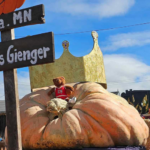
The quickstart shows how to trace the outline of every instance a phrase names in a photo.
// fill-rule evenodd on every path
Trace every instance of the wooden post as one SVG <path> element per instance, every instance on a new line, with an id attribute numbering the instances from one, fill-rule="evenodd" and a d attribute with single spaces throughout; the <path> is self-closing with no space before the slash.
<path id="1" fill-rule="evenodd" d="M 8 141 L 8 150 L 22 150 L 21 135 L 20 118 L 19 100 L 18 91 L 17 74 L 17 73 L 16 69 L 11 69 L 13 70 L 4 71 L 4 82 L 5 94 L 6 112 L 7 133 Z M 15 37 L 14 33 L 14 29 L 10 29 L 12 30 L 2 31 L 1 32 L 1 40 L 2 42 L 7 41 L 13 40 Z"/>
<path id="2" fill-rule="evenodd" d="M 54 40 L 53 33 L 51 32 L 39 35 L 23 38 L 14 41 L 14 28 L 22 27 L 24 26 L 45 23 L 44 15 L 45 17 L 44 8 L 43 4 L 36 6 L 24 9 L 10 13 L 0 15 L 1 19 L 1 23 L 0 28 L 1 33 L 0 54 L 0 71 L 4 71 L 4 82 L 5 94 L 6 112 L 7 134 L 8 143 L 7 144 L 8 150 L 22 150 L 21 135 L 20 114 L 19 103 L 18 88 L 17 77 L 17 73 L 15 68 L 20 68 L 30 66 L 37 65 L 54 62 L 55 58 L 54 55 Z"/>

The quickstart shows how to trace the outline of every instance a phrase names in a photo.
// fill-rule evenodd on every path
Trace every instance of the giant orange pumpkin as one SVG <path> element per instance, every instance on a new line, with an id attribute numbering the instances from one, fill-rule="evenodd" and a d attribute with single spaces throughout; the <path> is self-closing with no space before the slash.
<path id="1" fill-rule="evenodd" d="M 0 16 L 2 13 L 6 14 L 12 12 L 17 8 L 21 7 L 25 1 L 26 0 L 0 0 Z"/>
<path id="2" fill-rule="evenodd" d="M 149 131 L 148 127 L 144 121 L 140 116 L 137 110 L 122 98 L 107 91 L 98 84 L 94 83 L 85 83 L 83 84 L 78 84 L 74 85 L 75 91 L 74 96 L 78 97 L 77 98 L 77 103 L 74 105 L 72 110 L 70 110 L 64 114 L 62 120 L 58 118 L 50 122 L 48 116 L 48 112 L 46 112 L 46 104 L 52 97 L 48 97 L 47 94 L 51 87 L 47 88 L 41 89 L 26 96 L 20 101 L 21 125 L 22 139 L 22 143 L 24 148 L 30 149 L 51 148 L 64 148 L 87 147 L 102 147 L 127 145 L 134 146 L 145 145 L 147 141 L 149 135 Z"/>

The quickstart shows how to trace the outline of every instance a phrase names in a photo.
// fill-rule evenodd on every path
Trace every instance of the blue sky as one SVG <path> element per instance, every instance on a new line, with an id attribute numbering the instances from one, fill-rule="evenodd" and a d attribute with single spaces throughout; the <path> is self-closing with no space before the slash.
<path id="1" fill-rule="evenodd" d="M 24 37 L 30 35 L 34 35 L 38 34 L 52 31 L 55 35 L 55 49 L 56 59 L 60 57 L 63 51 L 62 44 L 63 40 L 67 40 L 71 43 L 69 49 L 72 54 L 76 56 L 82 56 L 88 54 L 92 50 L 93 44 L 93 40 L 91 36 L 91 32 L 75 34 L 56 35 L 62 33 L 71 33 L 83 31 L 90 31 L 100 29 L 105 29 L 115 27 L 119 27 L 129 25 L 138 24 L 146 22 L 150 22 L 150 4 L 149 0 L 81 0 L 26 0 L 23 6 L 18 9 L 34 6 L 40 4 L 45 4 L 45 15 L 46 23 L 41 25 L 36 25 L 19 28 L 15 29 L 16 38 Z M 106 75 L 108 86 L 108 91 L 114 91 L 118 90 L 122 92 L 128 89 L 139 90 L 149 90 L 150 84 L 150 60 L 149 62 L 150 54 L 150 24 L 146 24 L 148 25 L 137 26 L 126 28 L 110 30 L 98 31 L 99 37 L 99 44 L 104 56 L 104 61 L 105 65 Z M 28 68 L 18 69 L 19 93 L 20 97 L 21 97 L 30 92 Z M 1 95 L 3 96 L 3 92 L 1 92 Z"/>

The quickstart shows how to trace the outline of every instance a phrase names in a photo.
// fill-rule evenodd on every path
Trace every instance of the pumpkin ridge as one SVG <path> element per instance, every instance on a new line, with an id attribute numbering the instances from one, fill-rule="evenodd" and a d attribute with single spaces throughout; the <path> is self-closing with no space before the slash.
<path id="1" fill-rule="evenodd" d="M 92 146 L 91 143 L 91 139 L 90 141 L 88 133 L 85 129 L 85 131 L 87 135 L 88 143 L 90 148 Z M 89 123 L 89 127 L 93 130 L 93 129 Z M 79 110 L 77 111 L 79 111 L 83 113 L 83 111 Z M 88 123 L 87 119 L 85 122 Z M 76 110 L 77 110 L 77 109 L 76 108 Z M 92 117 L 92 119 L 93 119 L 93 118 Z"/>
<path id="2" fill-rule="evenodd" d="M 141 137 L 138 131 L 137 131 L 137 127 L 136 130 L 133 130 L 134 129 L 134 124 L 133 123 L 131 123 L 131 121 L 128 123 L 129 119 L 127 119 L 127 122 L 125 122 L 125 126 L 128 126 L 128 124 L 131 125 L 132 128 L 131 130 L 134 134 L 131 133 L 130 135 L 132 135 L 131 138 L 133 138 L 135 135 L 138 135 L 138 137 L 140 136 Z M 139 139 L 134 138 L 134 143 L 137 144 L 137 140 L 139 141 Z M 119 123 L 115 122 L 115 126 L 117 126 L 117 124 Z M 103 113 L 103 116 L 102 119 L 106 118 L 104 117 L 104 113 Z M 115 120 L 115 117 L 112 116 L 110 116 L 114 118 L 113 120 Z M 111 118 L 109 119 L 109 123 L 111 121 Z M 94 118 L 95 120 L 97 120 L 97 117 Z M 122 111 L 125 114 L 126 112 Z M 76 108 L 76 109 L 80 109 L 80 108 Z M 119 118 L 123 118 L 120 116 Z M 89 110 L 90 113 L 91 109 Z M 107 111 L 109 108 L 107 108 Z M 134 122 L 136 122 L 136 120 Z M 108 116 L 105 116 L 108 117 Z M 110 105 L 110 104 L 108 103 Z M 86 106 L 85 107 L 86 108 Z M 109 107 L 110 107 L 110 106 Z M 82 108 L 83 109 L 83 108 Z M 118 110 L 119 111 L 119 110 Z M 93 112 L 94 113 L 94 112 Z M 91 115 L 90 115 L 91 116 Z M 117 117 L 118 118 L 118 117 Z M 105 119 L 106 120 L 106 119 Z M 130 119 L 131 120 L 131 119 Z M 133 120 L 133 119 L 132 119 Z M 109 131 L 110 132 L 110 131 Z M 114 138 L 114 137 L 113 138 Z"/>
<path id="3" fill-rule="evenodd" d="M 24 111 L 24 112 L 31 108 L 32 107 L 38 106 L 36 105 L 34 105 L 29 108 L 28 107 L 22 111 Z M 45 110 L 44 106 L 42 104 L 42 107 L 38 105 L 43 111 L 44 110 Z M 30 101 L 27 103 L 32 103 L 39 104 L 34 101 Z M 21 105 L 20 109 L 22 107 Z M 21 109 L 20 112 L 21 114 Z"/>
<path id="4" fill-rule="evenodd" d="M 49 123 L 45 129 L 43 136 L 43 142 L 42 140 L 41 145 L 42 147 L 40 148 L 46 148 L 44 147 L 48 148 L 46 147 L 52 148 L 54 145 L 54 148 L 57 144 L 58 145 L 55 141 L 53 135 L 55 135 L 55 132 L 56 134 L 57 132 L 59 139 L 61 135 L 61 131 L 60 128 L 58 130 L 55 129 L 59 126 L 59 128 L 61 125 L 61 120 L 59 119 L 55 119 Z M 63 143 L 59 143 L 60 145 Z M 50 126 L 55 125 L 52 127 Z M 44 146 L 43 144 L 44 142 Z"/>
<path id="5" fill-rule="evenodd" d="M 139 112 L 135 109 L 134 108 L 134 107 L 127 102 L 128 103 L 122 103 L 122 101 L 119 102 L 117 101 L 108 94 L 100 93 L 105 95 L 105 97 L 99 98 L 94 98 L 92 97 L 93 100 L 97 99 L 99 101 L 108 101 L 114 104 L 116 104 L 114 105 L 120 107 L 120 105 L 126 107 L 124 108 L 128 108 L 130 106 L 132 110 L 132 112 L 134 112 L 135 114 L 135 112 L 139 114 Z M 85 100 L 83 100 L 87 97 L 85 97 L 82 101 L 87 101 Z M 88 101 L 92 101 L 89 97 L 90 100 L 86 100 Z M 107 98 L 105 98 L 106 96 L 107 94 Z M 88 94 L 88 96 L 89 96 L 89 95 Z"/>
<path id="6" fill-rule="evenodd" d="M 82 110 L 79 109 L 79 108 L 76 110 L 79 110 L 83 112 L 88 115 L 98 123 L 108 134 L 109 132 L 102 126 L 101 126 L 100 122 L 99 122 L 89 114 L 86 112 Z M 112 138 L 110 139 L 115 139 L 111 137 L 113 136 L 110 134 L 108 135 Z M 117 143 L 113 140 L 113 144 L 114 142 L 116 146 Z M 122 125 L 124 125 L 123 122 Z M 127 127 L 126 126 L 126 128 L 127 128 Z"/>
<path id="7" fill-rule="evenodd" d="M 113 104 L 117 107 L 120 108 L 119 104 L 120 105 L 122 105 L 126 108 L 128 108 L 127 105 L 123 105 L 122 103 L 117 103 L 116 101 L 110 100 L 112 101 L 105 99 L 106 100 L 100 99 L 94 99 L 92 100 L 90 99 L 86 101 L 83 100 L 83 104 L 85 102 L 87 102 L 95 100 L 106 102 L 112 103 Z M 132 117 L 130 113 L 128 113 L 129 112 L 123 109 L 122 110 L 125 114 L 126 112 L 132 119 L 133 115 Z M 76 105 L 81 105 L 78 103 L 73 107 L 76 107 Z M 134 114 L 135 113 L 135 109 L 133 109 Z M 82 100 L 81 103 L 82 105 Z M 73 108 L 76 109 L 78 108 Z M 136 111 L 136 113 L 137 113 L 137 112 Z"/>
<path id="8" fill-rule="evenodd" d="M 22 107 L 26 104 L 31 102 L 29 101 L 26 102 L 22 104 L 19 104 L 19 108 L 21 109 L 21 107 Z M 25 109 L 26 112 L 27 109 L 29 108 Z M 21 105 L 21 106 L 20 107 L 20 105 Z"/>
<path id="9" fill-rule="evenodd" d="M 103 94 L 103 93 L 95 91 L 93 92 L 92 92 L 88 94 L 81 98 L 83 99 L 82 100 L 80 99 L 79 101 L 77 97 L 77 102 L 80 101 L 84 101 L 83 98 L 84 100 L 87 96 L 92 95 L 97 93 L 98 94 Z M 96 98 L 95 97 L 95 99 L 96 99 Z"/>
<path id="10" fill-rule="evenodd" d="M 32 116 L 26 120 L 25 121 L 21 121 L 21 125 L 22 124 L 26 123 L 26 121 L 29 121 L 34 119 L 39 112 L 38 110 L 37 113 Z M 40 110 L 43 111 L 42 113 L 37 116 L 41 116 L 48 117 L 43 115 L 45 114 L 44 111 L 46 110 Z M 30 109 L 29 107 L 27 110 Z"/>
<path id="11" fill-rule="evenodd" d="M 78 117 L 74 114 L 73 115 L 72 111 L 69 112 L 68 110 L 69 115 L 71 115 L 75 117 L 78 121 L 79 126 L 82 128 L 82 132 L 84 132 L 81 134 L 84 134 L 86 138 L 86 141 L 89 143 L 87 143 L 89 148 L 90 144 L 88 136 L 85 135 L 87 135 L 87 131 L 85 130 L 83 125 L 85 124 L 83 123 L 82 123 Z M 87 122 L 87 119 L 86 121 L 84 117 L 83 116 L 84 121 L 83 122 Z M 75 111 L 79 111 L 77 110 L 72 110 Z M 80 113 L 83 113 L 81 110 Z M 88 125 L 89 127 L 91 126 L 89 125 Z M 65 128 L 63 127 L 62 127 L 63 129 Z M 86 146 L 87 146 L 87 145 L 86 144 Z"/>
<path id="12" fill-rule="evenodd" d="M 49 125 L 50 121 L 50 119 L 49 119 L 42 132 L 42 134 L 40 140 L 41 141 L 44 139 L 43 136 L 47 126 Z"/>
<path id="13" fill-rule="evenodd" d="M 32 123 L 32 124 L 31 126 L 30 122 L 26 122 L 22 127 L 21 131 L 25 133 L 24 137 L 22 137 L 22 140 L 24 144 L 23 146 L 27 147 L 26 148 L 30 147 L 34 148 L 36 147 L 36 143 L 39 142 L 40 142 L 41 137 L 43 129 L 43 128 L 45 125 L 47 121 L 45 120 L 47 120 L 46 116 L 43 122 L 40 121 L 42 117 L 37 116 L 37 117 L 32 120 L 36 123 Z M 33 141 L 35 139 L 37 139 L 36 142 L 30 142 Z M 40 135 L 40 136 L 36 136 L 39 135 Z"/>
<path id="14" fill-rule="evenodd" d="M 73 131 L 75 130 L 71 130 L 69 129 L 68 131 L 68 127 L 74 125 L 73 123 L 72 125 L 73 122 L 68 121 L 72 118 L 76 119 L 76 123 L 79 125 L 80 123 L 76 117 L 75 116 L 75 115 L 68 111 L 66 114 L 65 113 L 62 120 L 60 119 L 57 120 L 56 125 L 59 122 L 60 125 L 62 122 L 62 126 L 63 127 L 59 128 L 59 133 L 58 137 L 59 137 L 57 142 L 56 143 L 55 139 L 52 138 L 51 143 L 52 141 L 52 145 L 48 145 L 50 144 L 46 145 L 50 147 L 48 148 L 55 148 L 56 145 L 58 150 L 58 147 L 59 149 L 58 145 L 62 148 L 60 149 L 64 148 L 67 148 L 69 145 L 69 148 L 73 147 L 75 147 L 73 146 L 78 144 L 78 140 L 76 140 L 76 135 L 74 137 L 73 135 L 72 139 L 70 139 L 71 137 L 70 131 L 73 133 L 75 132 Z M 56 128 L 54 127 L 50 128 L 51 126 L 50 124 L 49 127 L 47 131 L 48 132 L 48 130 L 51 130 L 50 134 L 55 134 L 55 132 Z M 46 140 L 49 135 L 50 138 L 49 134 L 47 134 L 45 138 Z M 54 129 L 54 133 L 53 133 L 53 129 Z M 61 133 L 63 130 L 63 134 Z M 85 133 L 84 137 L 86 135 Z M 48 141 L 50 140 L 49 138 Z M 74 109 L 73 111 L 75 111 Z M 59 136 L 60 134 L 60 138 Z M 59 145 L 58 143 L 59 141 Z M 64 142 L 65 141 L 67 142 Z M 76 134 L 76 132 L 75 133 Z"/>
<path id="15" fill-rule="evenodd" d="M 27 141 L 26 142 L 26 146 L 27 144 L 29 146 L 30 137 L 31 136 L 26 136 L 29 137 L 29 138 L 28 138 L 25 140 L 23 136 L 22 139 L 22 141 Z M 26 123 L 24 129 L 21 128 L 21 132 L 23 131 L 27 131 L 25 130 L 29 127 L 26 125 Z"/>
<path id="16" fill-rule="evenodd" d="M 99 89 L 99 88 L 104 88 L 100 84 L 97 84 L 97 83 L 91 83 L 89 86 L 86 86 L 85 91 L 88 91 L 89 90 L 90 91 L 93 87 L 94 86 L 94 88 L 98 88 L 98 90 L 102 90 L 102 94 L 104 91 L 103 89 Z M 107 91 L 104 92 L 109 93 Z M 89 89 L 90 89 L 90 90 Z"/>
<path id="17" fill-rule="evenodd" d="M 142 123 L 139 119 L 136 119 L 136 117 L 130 116 L 132 115 L 127 112 L 129 111 L 125 111 L 123 108 L 122 110 L 123 112 L 128 114 L 128 115 L 134 122 L 138 122 L 138 124 L 137 124 L 139 128 L 138 129 L 140 130 L 144 130 L 145 129 L 146 131 L 146 126 L 144 126 L 144 129 Z M 131 126 L 132 129 L 131 130 L 132 134 L 131 132 L 131 135 L 136 134 L 134 132 L 134 128 Z M 143 132 L 141 133 L 140 133 L 143 138 L 145 137 Z M 139 140 L 135 138 L 134 141 L 135 139 L 134 143 L 137 144 L 135 143 Z M 148 134 L 146 138 L 148 138 L 149 135 Z M 143 120 L 142 120 L 143 122 L 145 121 Z M 123 121 L 122 122 L 125 124 Z M 148 130 L 148 127 L 147 128 Z M 143 142 L 144 142 L 144 141 L 143 140 Z M 143 143 L 142 142 L 142 144 L 143 144 Z"/>
<path id="18" fill-rule="evenodd" d="M 35 102 L 40 104 L 46 107 L 47 106 L 47 102 L 54 98 L 54 97 L 49 96 L 51 97 L 47 96 L 44 100 L 43 98 L 44 94 L 45 94 L 47 93 L 42 94 L 44 93 L 36 94 L 35 92 L 34 96 L 32 95 L 29 96 L 29 102 L 31 100 L 36 101 Z M 40 100 L 43 99 L 42 101 L 38 102 L 40 98 Z M 34 100 L 34 99 L 35 99 L 36 100 Z M 43 102 L 44 102 L 44 103 L 43 104 Z"/>
<path id="19" fill-rule="evenodd" d="M 101 126 L 101 124 L 94 118 L 89 114 L 86 112 L 78 108 L 75 109 L 78 110 L 84 113 L 90 117 L 94 120 L 95 120 L 95 123 L 96 121 L 107 133 L 110 137 L 112 139 L 111 135 L 109 133 L 105 128 L 102 127 L 104 126 Z M 114 144 L 114 141 L 112 140 L 113 142 Z"/>
<path id="20" fill-rule="evenodd" d="M 59 117 L 57 121 L 58 123 L 60 121 L 61 130 L 58 130 L 62 133 L 60 134 L 63 135 L 64 139 L 66 137 L 65 130 L 64 132 L 63 121 L 62 123 L 63 119 L 63 118 L 65 114 L 64 114 L 61 120 Z M 47 126 L 46 127 L 48 126 L 49 124 L 55 120 L 57 120 L 55 119 L 51 121 L 47 124 Z M 45 129 L 44 131 L 42 136 L 46 133 L 44 133 L 46 130 L 46 128 Z"/>
<path id="21" fill-rule="evenodd" d="M 114 100 L 104 99 L 97 98 L 99 99 L 94 98 L 90 99 L 89 97 L 89 100 L 86 100 L 87 97 L 86 97 L 79 103 L 75 103 L 77 104 L 73 106 L 76 107 L 76 106 L 84 103 L 85 102 L 90 102 L 94 100 L 95 102 L 96 100 L 99 101 L 107 102 L 111 103 L 120 108 L 120 104 L 121 105 L 128 109 L 129 105 L 130 104 L 126 105 L 122 104 L 124 103 L 118 103 Z M 132 112 L 137 114 L 138 115 L 139 115 L 138 111 L 134 109 L 132 109 Z M 129 116 L 131 114 L 129 113 L 124 110 L 123 110 L 126 114 L 127 112 Z M 88 96 L 89 96 L 89 95 L 88 94 Z M 85 100 L 84 101 L 84 99 L 85 99 Z M 133 108 L 133 107 L 132 106 L 132 108 Z M 76 108 L 75 107 L 75 109 L 76 109 Z"/>
<path id="22" fill-rule="evenodd" d="M 37 102 L 32 99 L 34 98 L 30 98 L 30 102 L 32 102 L 39 105 L 40 106 L 44 109 L 46 108 L 46 106 L 45 108 L 43 104 L 42 106 L 42 104 Z"/>
<path id="23" fill-rule="evenodd" d="M 80 109 L 75 109 L 79 111 L 80 111 L 85 114 L 92 119 L 92 121 L 97 123 L 105 133 L 111 141 L 113 143 L 112 146 L 114 146 L 114 141 L 113 141 L 111 136 L 107 130 L 102 126 L 101 126 L 99 122 L 92 117 L 91 115 L 84 111 Z M 88 122 L 90 126 L 93 131 L 94 132 L 93 128 L 87 119 L 86 122 Z M 88 143 L 92 146 L 94 146 L 90 144 L 93 142 Z M 89 135 L 88 138 L 89 139 Z M 88 135 L 88 134 L 87 133 L 87 135 Z M 90 141 L 91 140 L 89 140 L 89 141 Z"/>
<path id="24" fill-rule="evenodd" d="M 115 104 L 117 106 L 121 105 L 124 106 L 128 107 L 129 104 L 127 103 L 128 104 L 121 103 L 123 102 L 118 103 L 118 101 L 116 101 L 113 99 L 109 100 L 111 99 L 107 99 L 94 97 L 90 98 L 92 97 L 87 97 L 92 95 L 95 94 L 99 94 L 99 93 L 99 92 L 96 93 L 92 93 L 86 96 L 81 100 L 79 101 L 80 103 L 80 104 L 82 104 L 88 101 L 88 102 L 91 101 L 95 100 L 100 101 L 105 101 Z M 79 104 L 79 103 L 77 103 L 73 106 L 77 106 L 75 105 Z M 102 94 L 104 93 L 100 93 L 101 94 Z M 108 94 L 107 96 L 109 96 Z M 135 111 L 134 109 L 133 111 Z M 106 94 L 105 93 L 105 95 L 106 95 Z"/>
<path id="25" fill-rule="evenodd" d="M 125 109 L 128 109 L 128 106 L 127 105 L 125 105 L 123 103 L 117 103 L 117 105 L 115 105 L 120 108 L 119 105 L 123 105 L 124 107 L 122 107 L 122 110 L 124 113 L 128 114 L 128 116 L 136 122 L 140 123 L 138 124 L 140 129 L 143 130 L 143 127 L 142 127 L 143 126 L 141 121 L 143 121 L 144 122 L 144 120 L 139 120 L 139 119 L 136 119 L 136 117 L 134 117 L 131 115 L 132 114 L 125 110 Z M 136 109 L 132 109 L 132 111 L 133 113 L 137 113 L 138 116 L 139 112 Z M 127 124 L 123 120 L 122 121 L 124 124 Z M 128 103 L 129 106 L 133 106 Z M 145 127 L 144 129 L 146 129 Z M 133 132 L 133 130 L 131 130 Z M 134 107 L 131 107 L 134 108 Z M 124 109 L 124 108 L 126 108 Z M 142 133 L 142 134 L 144 134 Z M 140 115 L 139 116 L 140 116 Z M 133 134 L 133 133 L 132 134 Z M 144 137 L 144 136 L 143 137 Z"/>
<path id="26" fill-rule="evenodd" d="M 24 137 L 22 137 L 22 141 L 24 141 L 25 141 L 25 146 L 26 144 L 25 148 L 31 147 L 30 146 L 30 139 L 33 137 L 29 135 L 31 134 L 28 135 Z M 28 129 L 29 125 L 27 121 L 24 126 L 25 126 L 24 128 L 24 132 L 27 128 Z M 20 130 L 23 131 L 23 129 Z M 25 133 L 27 133 L 26 131 Z M 30 131 L 28 131 L 28 132 L 29 132 Z M 24 146 L 24 145 L 23 144 L 23 146 Z M 23 142 L 23 143 L 24 143 L 24 142 Z"/>
<path id="27" fill-rule="evenodd" d="M 66 136 L 65 135 L 65 134 L 63 126 L 63 121 L 62 123 L 64 115 L 61 120 L 60 118 L 61 121 L 60 122 L 61 128 L 62 126 L 61 131 L 62 135 Z"/>
<path id="28" fill-rule="evenodd" d="M 79 97 L 78 95 L 77 99 L 83 99 L 82 96 L 84 92 L 85 94 L 88 90 L 91 91 L 89 90 L 93 85 L 93 83 L 91 82 L 87 83 L 85 83 L 81 85 L 81 87 L 77 90 L 79 91 L 83 91 L 81 92 L 80 92 Z M 101 87 L 101 85 L 94 83 L 95 87 Z M 88 87 L 85 86 L 89 85 L 88 86 Z M 76 87 L 75 90 L 76 92 Z"/>
<path id="29" fill-rule="evenodd" d="M 97 99 L 99 101 L 104 101 L 115 102 L 117 105 L 117 102 L 113 100 L 104 99 L 95 97 L 92 97 L 92 99 L 88 98 L 90 100 L 86 100 L 88 96 L 90 96 L 96 94 L 102 94 L 104 93 L 96 92 L 95 93 L 91 93 L 85 96 L 81 101 L 85 101 L 83 102 L 88 101 L 96 100 Z M 107 96 L 109 96 L 108 94 Z M 105 93 L 105 95 L 106 95 L 106 94 Z"/>

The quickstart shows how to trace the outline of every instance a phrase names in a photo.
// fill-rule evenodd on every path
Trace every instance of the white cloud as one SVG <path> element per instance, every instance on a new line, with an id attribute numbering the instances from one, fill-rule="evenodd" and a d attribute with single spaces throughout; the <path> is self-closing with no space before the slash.
<path id="1" fill-rule="evenodd" d="M 108 83 L 108 91 L 112 92 L 113 91 L 117 91 L 117 88 L 121 93 L 124 92 L 125 92 L 125 90 L 133 89 L 134 90 L 150 90 L 150 66 L 147 65 L 141 61 L 129 55 L 105 55 L 104 58 L 105 67 L 107 83 Z"/>
<path id="2" fill-rule="evenodd" d="M 102 47 L 102 50 L 105 51 L 114 51 L 119 49 L 122 48 L 137 46 L 143 46 L 149 44 L 150 44 L 150 31 L 142 31 L 144 32 L 139 32 L 125 33 L 114 35 L 109 37 L 108 41 L 106 42 L 109 43 L 105 45 L 107 46 Z"/>
<path id="3" fill-rule="evenodd" d="M 107 17 L 118 16 L 126 14 L 129 10 L 135 3 L 135 0 L 95 0 L 90 2 L 86 0 L 64 0 L 66 1 L 60 0 L 50 1 L 48 2 L 47 0 L 42 2 L 46 3 L 44 2 L 48 3 L 44 6 L 46 6 L 46 10 L 52 12 L 59 13 L 63 13 L 72 15 L 76 15 L 80 16 L 83 15 L 98 17 L 102 18 Z"/>

